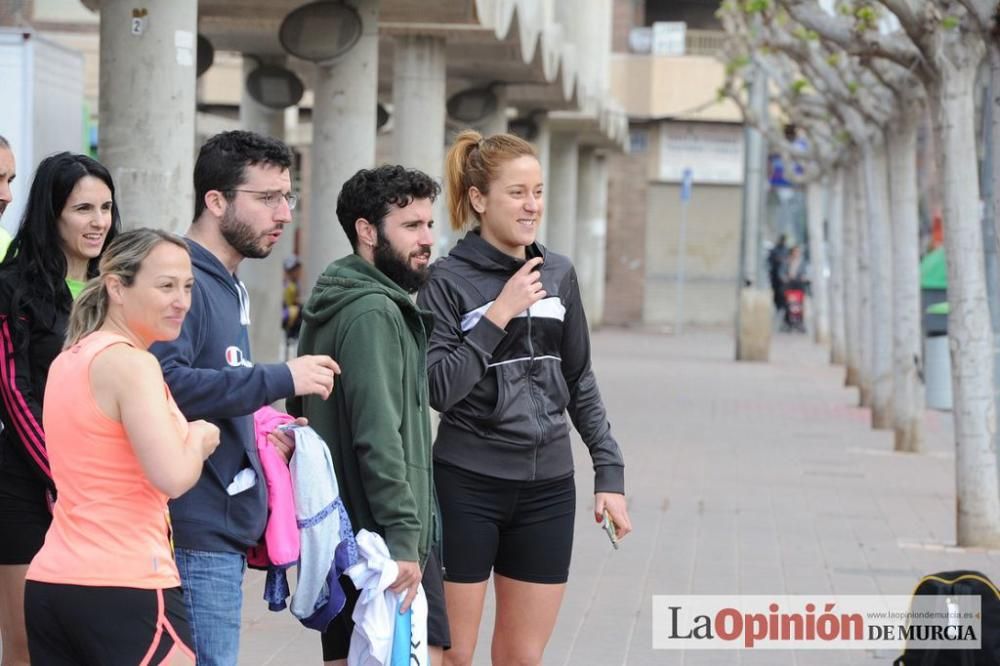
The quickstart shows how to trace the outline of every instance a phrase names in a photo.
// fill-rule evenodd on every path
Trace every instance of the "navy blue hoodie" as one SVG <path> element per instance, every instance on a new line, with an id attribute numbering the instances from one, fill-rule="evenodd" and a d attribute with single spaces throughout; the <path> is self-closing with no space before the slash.
<path id="1" fill-rule="evenodd" d="M 255 545 L 263 533 L 267 517 L 266 485 L 256 450 L 252 415 L 258 408 L 295 393 L 291 373 L 286 364 L 254 365 L 251 361 L 249 341 L 249 299 L 244 287 L 215 256 L 197 243 L 188 239 L 195 277 L 191 308 L 176 341 L 155 344 L 151 349 L 160 361 L 166 381 L 179 408 L 188 420 L 204 419 L 217 425 L 221 432 L 220 445 L 206 461 L 199 482 L 183 496 L 169 503 L 176 547 L 219 552 L 244 552 L 248 546 Z M 245 467 L 253 467 L 258 477 L 254 487 L 232 496 L 226 491 L 236 474 Z"/>

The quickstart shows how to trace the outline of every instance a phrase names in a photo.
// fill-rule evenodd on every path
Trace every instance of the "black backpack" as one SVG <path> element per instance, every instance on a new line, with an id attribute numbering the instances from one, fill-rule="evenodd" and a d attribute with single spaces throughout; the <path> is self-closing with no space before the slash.
<path id="1" fill-rule="evenodd" d="M 905 649 L 902 655 L 893 662 L 893 666 L 995 666 L 1000 664 L 1000 591 L 987 576 L 977 571 L 959 570 L 928 575 L 921 579 L 914 591 L 914 596 L 920 595 L 943 596 L 976 595 L 981 598 L 981 649 L 975 650 Z"/>

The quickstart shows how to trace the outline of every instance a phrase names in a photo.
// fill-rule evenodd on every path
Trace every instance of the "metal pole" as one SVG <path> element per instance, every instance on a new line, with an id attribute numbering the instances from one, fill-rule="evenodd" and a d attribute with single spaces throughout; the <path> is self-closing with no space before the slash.
<path id="1" fill-rule="evenodd" d="M 739 255 L 739 269 L 737 285 L 736 339 L 736 360 L 746 360 L 754 355 L 748 351 L 748 340 L 743 340 L 744 330 L 743 311 L 745 290 L 747 298 L 752 296 L 752 290 L 760 289 L 764 280 L 760 254 L 761 242 L 761 222 L 763 211 L 766 151 L 762 134 L 747 121 L 744 130 L 744 174 L 741 221 L 741 243 Z M 768 98 L 766 77 L 761 67 L 754 65 L 748 78 L 750 106 L 758 120 L 766 117 Z"/>
<path id="2" fill-rule="evenodd" d="M 760 261 L 759 252 L 761 210 L 762 206 L 764 170 L 764 149 L 763 136 L 758 130 L 748 123 L 745 129 L 745 167 L 743 201 L 743 245 L 742 249 L 743 269 L 741 276 L 741 287 L 749 282 L 758 288 L 759 265 Z M 762 118 L 766 113 L 766 79 L 761 69 L 756 68 L 750 86 L 750 102 L 755 114 Z"/>
<path id="3" fill-rule="evenodd" d="M 675 335 L 683 334 L 684 302 L 683 297 L 685 277 L 686 243 L 686 232 L 689 202 L 688 198 L 683 198 L 680 211 L 680 222 L 678 252 L 677 258 L 678 266 L 676 284 L 676 302 L 675 325 Z"/>

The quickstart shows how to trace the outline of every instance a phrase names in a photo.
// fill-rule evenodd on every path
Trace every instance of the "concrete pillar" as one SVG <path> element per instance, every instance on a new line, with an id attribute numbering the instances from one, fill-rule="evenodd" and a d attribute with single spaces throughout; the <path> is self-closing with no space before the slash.
<path id="1" fill-rule="evenodd" d="M 507 88 L 503 85 L 493 85 L 492 91 L 497 97 L 497 109 L 485 119 L 480 122 L 481 132 L 484 136 L 490 136 L 496 134 L 504 133 L 508 131 L 507 105 Z"/>
<path id="2" fill-rule="evenodd" d="M 772 332 L 771 322 L 772 316 L 771 293 L 763 289 L 745 288 L 739 291 L 739 300 L 736 359 L 743 361 L 761 361 L 765 362 L 769 360 L 769 350 Z"/>
<path id="3" fill-rule="evenodd" d="M 393 147 L 395 161 L 406 167 L 419 169 L 442 183 L 445 144 L 446 100 L 446 46 L 444 38 L 421 35 L 406 35 L 396 39 L 394 47 L 393 88 Z M 440 196 L 434 206 L 435 231 L 436 244 L 433 257 L 443 256 L 456 240 L 448 222 L 444 196 Z"/>
<path id="4" fill-rule="evenodd" d="M 745 151 L 742 222 L 742 247 L 740 267 L 740 287 L 751 285 L 756 288 L 766 288 L 766 275 L 762 265 L 760 238 L 761 222 L 767 184 L 765 166 L 767 150 L 762 133 L 748 124 L 744 131 Z M 766 116 L 767 102 L 767 80 L 763 68 L 754 67 L 750 83 L 750 96 L 754 111 L 758 113 L 758 117 Z"/>
<path id="5" fill-rule="evenodd" d="M 242 81 L 239 113 L 240 123 L 243 128 L 265 135 L 281 139 L 285 138 L 285 124 L 286 110 L 276 109 L 259 104 L 249 95 L 245 84 L 248 77 L 257 67 L 264 65 L 285 66 L 286 60 L 284 56 L 244 56 L 242 67 Z"/>
<path id="6" fill-rule="evenodd" d="M 444 145 L 446 107 L 445 87 L 446 75 L 445 40 L 439 37 L 415 35 L 396 38 L 394 52 L 393 83 L 394 125 L 393 136 L 395 158 L 404 166 L 417 168 L 439 179 L 443 170 L 442 153 Z"/>
<path id="7" fill-rule="evenodd" d="M 550 171 L 551 153 L 550 149 L 551 139 L 551 130 L 547 114 L 540 114 L 535 117 L 538 129 L 533 143 L 538 155 L 542 171 L 543 192 L 544 202 L 548 203 L 550 191 Z M 547 209 L 543 214 L 542 223 L 539 227 L 536 236 L 537 242 L 547 246 L 548 228 L 548 214 Z"/>
<path id="8" fill-rule="evenodd" d="M 251 342 L 254 361 L 260 363 L 273 363 L 284 359 L 284 335 L 280 325 L 283 293 L 283 260 L 294 252 L 293 229 L 288 229 L 269 256 L 263 259 L 253 259 L 242 262 L 238 273 L 248 290 L 251 302 Z M 240 124 L 244 129 L 283 140 L 285 136 L 285 111 L 264 106 L 258 103 L 248 94 L 245 82 L 250 73 L 261 64 L 284 65 L 285 57 L 264 58 L 244 57 L 243 61 L 240 106 Z M 300 294 L 306 288 L 300 284 Z"/>
<path id="9" fill-rule="evenodd" d="M 299 123 L 299 107 L 297 106 L 290 106 L 284 110 L 284 119 L 283 126 L 286 136 L 294 134 L 297 130 Z"/>
<path id="10" fill-rule="evenodd" d="M 568 256 L 575 261 L 577 212 L 578 160 L 578 140 L 575 134 L 567 132 L 556 132 L 551 135 L 550 148 L 550 183 L 546 188 L 548 228 L 547 237 L 548 242 L 547 247 L 556 252 Z"/>
<path id="11" fill-rule="evenodd" d="M 104 0 L 100 7 L 100 121 L 99 158 L 109 169 L 116 185 L 117 200 L 126 227 L 147 226 L 183 233 L 190 224 L 193 213 L 193 173 L 195 144 L 195 120 L 197 0 L 147 3 L 137 17 L 136 3 L 129 0 Z"/>
<path id="12" fill-rule="evenodd" d="M 308 241 L 305 245 L 303 289 L 307 294 L 328 264 L 353 251 L 336 217 L 336 201 L 343 183 L 361 168 L 373 168 L 375 161 L 378 47 L 378 0 L 358 0 L 355 4 L 363 23 L 362 36 L 352 49 L 335 61 L 317 66 L 313 114 L 313 139 L 311 196 Z"/>
<path id="13" fill-rule="evenodd" d="M 738 290 L 739 296 L 739 307 L 736 320 L 736 360 L 753 361 L 766 361 L 769 355 L 771 310 L 768 300 L 770 293 L 766 288 L 766 276 L 762 261 L 760 240 L 766 182 L 764 168 L 766 157 L 766 148 L 763 135 L 748 124 L 745 130 L 745 158 L 740 262 Z M 751 104 L 761 117 L 766 113 L 767 97 L 767 80 L 762 68 L 755 66 L 751 80 L 750 94 Z"/>
<path id="14" fill-rule="evenodd" d="M 608 200 L 608 161 L 605 155 L 598 155 L 595 167 L 597 175 L 597 181 L 595 185 L 596 195 L 596 213 L 590 222 L 595 261 L 592 310 L 590 316 L 592 325 L 597 326 L 602 324 L 604 320 L 604 308 L 605 298 L 607 254 Z"/>
<path id="15" fill-rule="evenodd" d="M 577 217 L 579 221 L 575 244 L 575 262 L 584 308 L 591 326 L 599 326 L 603 316 L 603 304 L 607 226 L 607 176 L 605 159 L 592 148 L 580 148 L 579 158 L 577 204 Z"/>

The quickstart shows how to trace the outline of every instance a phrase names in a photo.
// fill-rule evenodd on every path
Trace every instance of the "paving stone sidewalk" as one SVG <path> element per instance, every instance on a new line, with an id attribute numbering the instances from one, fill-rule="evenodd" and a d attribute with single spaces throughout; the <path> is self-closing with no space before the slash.
<path id="1" fill-rule="evenodd" d="M 1000 553 L 953 548 L 955 500 L 951 421 L 948 414 L 928 412 L 926 454 L 893 454 L 892 433 L 871 431 L 868 411 L 856 407 L 856 391 L 843 387 L 843 370 L 827 364 L 828 353 L 804 336 L 778 335 L 773 342 L 771 363 L 733 363 L 731 335 L 721 331 L 689 331 L 679 338 L 650 331 L 606 329 L 594 335 L 594 364 L 615 432 L 625 451 L 631 516 L 636 530 L 616 552 L 592 521 L 592 475 L 584 446 L 576 444 L 578 503 L 576 541 L 570 582 L 556 630 L 546 653 L 545 664 L 584 666 L 668 664 L 699 665 L 754 664 L 838 665 L 891 663 L 894 653 L 827 651 L 652 651 L 651 602 L 652 594 L 909 594 L 920 575 L 939 570 L 973 568 L 1000 579 Z M 321 664 L 317 634 L 299 627 L 287 613 L 271 614 L 261 600 L 263 576 L 255 571 L 247 577 L 241 664 Z M 492 611 L 489 601 L 475 664 L 488 664 Z"/>

